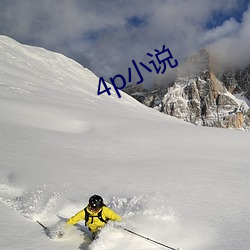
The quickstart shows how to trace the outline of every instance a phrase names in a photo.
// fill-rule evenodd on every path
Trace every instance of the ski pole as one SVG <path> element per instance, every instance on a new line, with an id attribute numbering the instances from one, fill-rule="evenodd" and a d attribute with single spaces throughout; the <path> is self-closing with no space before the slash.
<path id="1" fill-rule="evenodd" d="M 43 227 L 45 229 L 43 230 L 48 230 L 48 228 L 42 224 L 42 223 L 37 220 L 37 223 Z"/>
<path id="2" fill-rule="evenodd" d="M 152 242 L 162 246 L 168 248 L 172 250 L 181 250 L 178 248 L 174 248 L 166 245 L 162 243 L 156 241 L 144 236 L 130 230 L 125 228 L 121 228 L 124 230 L 130 233 L 145 239 Z"/>

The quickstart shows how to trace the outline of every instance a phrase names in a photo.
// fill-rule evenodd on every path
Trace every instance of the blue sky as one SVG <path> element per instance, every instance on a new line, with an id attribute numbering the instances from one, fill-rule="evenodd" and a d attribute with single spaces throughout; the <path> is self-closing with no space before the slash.
<path id="1" fill-rule="evenodd" d="M 148 63 L 147 53 L 153 53 L 155 48 L 160 50 L 164 44 L 169 49 L 174 57 L 179 63 L 185 58 L 200 49 L 206 47 L 210 48 L 217 60 L 224 64 L 234 64 L 238 65 L 250 63 L 248 52 L 250 48 L 250 19 L 249 0 L 135 0 L 52 0 L 36 1 L 30 0 L 14 1 L 0 0 L 0 34 L 9 36 L 20 42 L 38 46 L 62 53 L 76 60 L 91 70 L 99 76 L 103 76 L 106 80 L 118 74 L 122 74 L 127 79 L 128 68 L 133 66 L 132 61 Z M 145 76 L 145 82 L 148 86 L 154 82 L 165 81 L 173 71 L 169 69 L 164 75 L 142 72 Z M 136 71 L 132 71 L 132 81 L 137 81 Z"/>
<path id="2" fill-rule="evenodd" d="M 224 21 L 229 19 L 233 17 L 237 22 L 241 23 L 244 12 L 246 12 L 248 8 L 249 1 L 247 0 L 239 0 L 235 8 L 232 8 L 232 10 L 228 12 L 224 13 L 223 10 L 217 10 L 211 13 L 211 18 L 208 19 L 206 26 L 207 29 L 211 29 L 221 25 L 225 22 Z"/>

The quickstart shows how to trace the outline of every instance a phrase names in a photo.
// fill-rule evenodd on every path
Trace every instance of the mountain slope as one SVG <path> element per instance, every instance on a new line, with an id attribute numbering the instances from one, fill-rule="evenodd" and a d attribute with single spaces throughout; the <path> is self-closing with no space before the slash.
<path id="1" fill-rule="evenodd" d="M 160 247 L 109 226 L 103 230 L 98 240 L 90 245 L 76 226 L 71 230 L 66 238 L 60 241 L 52 240 L 43 235 L 40 226 L 34 221 L 38 219 L 50 226 L 58 221 L 57 214 L 69 217 L 85 206 L 90 195 L 97 193 L 103 196 L 106 204 L 123 216 L 123 226 L 171 246 L 188 249 L 248 249 L 250 244 L 248 222 L 250 208 L 249 195 L 249 132 L 215 129 L 194 126 L 164 115 L 139 103 L 125 93 L 120 99 L 114 94 L 97 96 L 98 78 L 78 64 L 61 55 L 38 48 L 22 45 L 6 37 L 0 37 L 0 154 L 1 158 L 0 169 L 0 210 L 3 214 L 1 229 L 4 233 L 0 239 L 0 245 L 10 249 L 124 249 L 160 249 Z M 7 238 L 18 231 L 18 239 L 11 242 Z"/>

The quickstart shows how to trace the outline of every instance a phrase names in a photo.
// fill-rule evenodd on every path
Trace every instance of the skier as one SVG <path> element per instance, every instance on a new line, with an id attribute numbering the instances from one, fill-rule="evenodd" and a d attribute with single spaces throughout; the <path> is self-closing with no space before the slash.
<path id="1" fill-rule="evenodd" d="M 89 229 L 92 233 L 92 238 L 94 239 L 97 235 L 101 228 L 105 226 L 105 225 L 109 220 L 121 222 L 121 217 L 112 210 L 110 208 L 106 207 L 101 196 L 97 195 L 94 195 L 89 198 L 89 203 L 86 207 L 70 218 L 67 222 L 67 224 L 73 225 L 80 221 L 81 220 L 85 220 L 85 224 Z"/>

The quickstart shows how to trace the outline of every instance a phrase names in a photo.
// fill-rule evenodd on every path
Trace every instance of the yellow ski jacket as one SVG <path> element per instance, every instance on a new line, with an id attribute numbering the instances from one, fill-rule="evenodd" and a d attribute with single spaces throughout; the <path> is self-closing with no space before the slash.
<path id="1" fill-rule="evenodd" d="M 86 224 L 92 233 L 95 233 L 107 223 L 103 222 L 109 220 L 121 222 L 121 217 L 112 210 L 109 208 L 105 206 L 103 206 L 99 211 L 95 212 L 91 211 L 88 207 L 85 208 L 89 214 L 89 216 L 88 221 L 85 221 Z M 73 225 L 80 221 L 81 220 L 85 220 L 85 210 L 83 209 L 73 216 L 67 221 L 67 224 L 69 224 Z M 98 213 L 99 215 L 101 210 L 101 218 L 104 220 L 104 221 L 100 220 L 98 217 Z"/>

